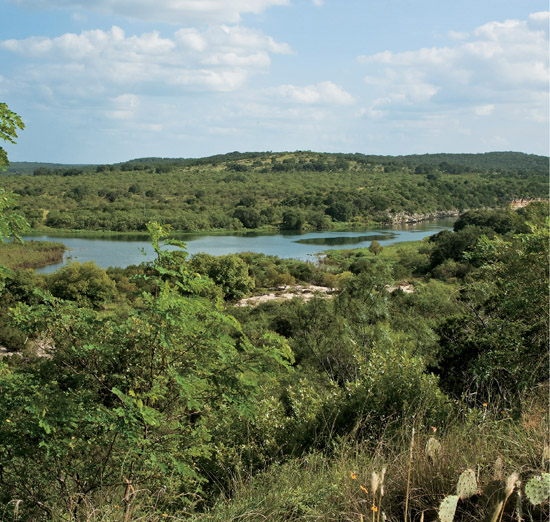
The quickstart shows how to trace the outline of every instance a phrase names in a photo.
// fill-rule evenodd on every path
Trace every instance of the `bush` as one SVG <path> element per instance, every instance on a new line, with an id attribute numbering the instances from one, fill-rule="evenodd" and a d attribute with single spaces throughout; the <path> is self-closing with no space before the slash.
<path id="1" fill-rule="evenodd" d="M 110 279 L 105 270 L 99 267 L 94 262 L 86 262 L 82 264 L 77 262 L 73 262 L 59 269 L 47 278 L 47 286 L 49 291 L 56 297 L 77 302 L 80 306 L 90 306 L 94 308 L 98 308 L 115 297 L 116 293 L 116 286 L 113 280 Z"/>

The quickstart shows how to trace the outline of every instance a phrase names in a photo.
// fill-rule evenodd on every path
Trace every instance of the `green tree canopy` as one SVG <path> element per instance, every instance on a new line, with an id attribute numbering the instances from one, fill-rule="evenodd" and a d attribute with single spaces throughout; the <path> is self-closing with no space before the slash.
<path id="1" fill-rule="evenodd" d="M 20 117 L 15 113 L 11 111 L 5 103 L 0 103 L 0 137 L 2 140 L 14 143 L 17 137 L 17 129 L 24 129 L 25 126 Z M 0 147 L 0 170 L 5 170 L 9 164 L 7 153 L 3 147 Z"/>
<path id="2" fill-rule="evenodd" d="M 170 261 L 175 253 L 160 249 L 162 228 L 151 226 L 154 247 L 158 256 L 145 277 L 152 291 L 142 291 L 139 306 L 126 313 L 97 311 L 42 294 L 43 305 L 32 306 L 19 303 L 14 313 L 14 322 L 30 336 L 45 335 L 52 347 L 49 357 L 40 359 L 32 366 L 10 368 L 0 360 L 0 478 L 0 504 L 17 498 L 21 520 L 84 519 L 81 510 L 104 500 L 128 508 L 129 500 L 139 496 L 149 511 L 166 510 L 182 515 L 188 505 L 200 499 L 200 485 L 206 480 L 200 462 L 210 459 L 216 443 L 211 437 L 211 428 L 220 416 L 237 412 L 246 416 L 253 413 L 260 382 L 292 357 L 288 345 L 275 335 L 265 336 L 257 345 L 250 342 L 235 319 L 223 313 L 215 301 L 200 296 L 201 289 L 212 282 L 195 273 L 181 255 L 177 263 Z M 65 506 L 59 505 L 59 497 L 67 501 Z"/>

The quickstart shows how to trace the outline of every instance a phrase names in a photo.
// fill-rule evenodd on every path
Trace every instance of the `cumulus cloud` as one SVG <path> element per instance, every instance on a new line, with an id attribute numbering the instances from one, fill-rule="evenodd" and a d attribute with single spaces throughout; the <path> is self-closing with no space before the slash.
<path id="1" fill-rule="evenodd" d="M 493 104 L 486 104 L 488 105 L 479 106 L 475 107 L 474 110 L 475 114 L 479 116 L 488 116 L 492 114 L 495 108 Z"/>
<path id="2" fill-rule="evenodd" d="M 138 35 L 127 36 L 123 30 L 116 26 L 108 31 L 91 30 L 76 34 L 68 33 L 55 38 L 33 37 L 21 40 L 10 39 L 0 42 L 0 48 L 22 56 L 30 62 L 20 73 L 27 83 L 49 84 L 54 90 L 69 88 L 76 94 L 84 95 L 87 90 L 98 92 L 114 87 L 131 85 L 137 88 L 155 86 L 161 90 L 185 88 L 210 91 L 231 91 L 243 86 L 250 74 L 266 70 L 270 64 L 270 55 L 276 53 L 290 53 L 292 49 L 286 44 L 277 42 L 261 32 L 240 26 L 222 26 L 210 26 L 202 31 L 195 29 L 181 29 L 170 38 L 165 38 L 155 31 Z"/>
<path id="3" fill-rule="evenodd" d="M 300 104 L 314 105 L 353 105 L 356 101 L 352 95 L 337 85 L 329 81 L 326 81 L 311 85 L 300 87 L 289 84 L 280 86 L 270 90 L 271 93 L 289 101 Z"/>
<path id="4" fill-rule="evenodd" d="M 401 117 L 407 112 L 418 111 L 428 115 L 439 112 L 463 110 L 486 116 L 493 114 L 495 107 L 501 104 L 522 109 L 523 117 L 534 112 L 547 114 L 549 73 L 548 27 L 549 12 L 531 14 L 527 20 L 510 20 L 490 22 L 477 28 L 468 35 L 455 33 L 452 37 L 461 41 L 452 46 L 425 48 L 417 50 L 397 53 L 386 51 L 371 55 L 359 56 L 358 61 L 368 66 L 369 74 L 364 80 L 373 91 L 373 99 L 367 113 L 376 116 Z"/>
<path id="5" fill-rule="evenodd" d="M 185 25 L 202 24 L 235 23 L 241 21 L 241 15 L 247 13 L 259 13 L 270 7 L 289 5 L 290 0 L 157 0 L 153 1 L 149 0 L 96 0 L 92 1 L 86 0 L 10 0 L 14 3 L 21 6 L 42 9 L 79 9 L 93 11 L 101 14 L 123 16 L 131 19 L 144 20 L 149 22 L 154 21 Z"/>

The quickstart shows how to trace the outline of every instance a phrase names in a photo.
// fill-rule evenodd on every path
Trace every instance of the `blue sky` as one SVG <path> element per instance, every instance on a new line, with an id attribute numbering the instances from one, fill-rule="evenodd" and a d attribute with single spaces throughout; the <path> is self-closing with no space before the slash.
<path id="1" fill-rule="evenodd" d="M 0 98 L 27 123 L 16 145 L 5 145 L 11 160 L 74 163 L 112 163 L 145 156 L 198 157 L 233 151 L 304 150 L 394 155 L 435 152 L 478 152 L 509 150 L 548 155 L 549 140 L 548 121 L 549 104 L 548 2 L 536 0 L 461 0 L 195 0 L 0 0 Z"/>

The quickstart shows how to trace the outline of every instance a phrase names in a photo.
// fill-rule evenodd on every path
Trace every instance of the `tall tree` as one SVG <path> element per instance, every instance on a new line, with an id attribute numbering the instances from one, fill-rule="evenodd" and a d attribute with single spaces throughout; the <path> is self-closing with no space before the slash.
<path id="1" fill-rule="evenodd" d="M 5 103 L 0 103 L 0 137 L 2 140 L 14 143 L 17 137 L 17 129 L 24 129 L 25 126 L 20 117 L 15 113 L 11 111 Z M 0 170 L 5 170 L 9 164 L 7 153 L 4 148 L 0 147 Z"/>

